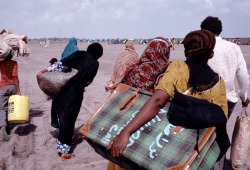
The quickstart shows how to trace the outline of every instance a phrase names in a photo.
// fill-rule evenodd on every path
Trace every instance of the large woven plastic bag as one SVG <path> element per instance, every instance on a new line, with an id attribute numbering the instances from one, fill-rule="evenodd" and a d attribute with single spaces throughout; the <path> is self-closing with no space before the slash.
<path id="1" fill-rule="evenodd" d="M 235 169 L 239 168 L 244 165 L 247 159 L 250 149 L 250 116 L 248 116 L 246 111 L 246 107 L 243 107 L 242 110 L 241 115 L 237 117 L 233 133 L 231 148 L 231 154 L 232 168 Z"/>
<path id="2" fill-rule="evenodd" d="M 3 61 L 9 54 L 12 48 L 2 40 L 0 38 L 0 61 Z"/>
<path id="3" fill-rule="evenodd" d="M 66 72 L 68 73 L 57 71 L 49 72 L 45 72 L 40 75 L 38 79 L 38 84 L 42 91 L 49 96 L 54 97 L 58 94 L 69 81 L 72 78 L 78 73 L 78 70 L 74 69 L 71 69 L 71 72 Z"/>
<path id="4" fill-rule="evenodd" d="M 0 61 L 4 60 L 7 57 L 11 50 L 18 51 L 18 55 L 23 56 L 28 56 L 31 52 L 27 45 L 28 43 L 28 37 L 25 35 L 21 35 L 13 34 L 10 30 L 6 29 L 2 29 L 4 30 L 0 31 Z"/>

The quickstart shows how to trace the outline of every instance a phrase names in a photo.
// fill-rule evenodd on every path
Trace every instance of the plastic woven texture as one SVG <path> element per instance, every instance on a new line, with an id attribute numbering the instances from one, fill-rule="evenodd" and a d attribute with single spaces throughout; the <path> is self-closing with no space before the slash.
<path id="1" fill-rule="evenodd" d="M 40 75 L 38 83 L 39 86 L 42 91 L 49 96 L 54 97 L 58 94 L 69 81 L 71 78 L 75 76 L 78 72 L 76 69 L 72 69 L 71 72 L 64 73 L 64 72 L 57 71 L 51 72 L 46 72 Z"/>
<path id="2" fill-rule="evenodd" d="M 249 144 L 250 136 L 250 130 L 249 132 L 250 126 L 250 117 L 246 112 L 246 108 L 242 108 L 242 110 L 241 115 L 238 116 L 235 123 L 232 139 L 231 150 L 231 155 L 230 155 L 232 163 L 232 168 L 235 169 L 239 169 L 246 163 L 248 155 L 249 155 L 250 151 L 250 142 Z"/>

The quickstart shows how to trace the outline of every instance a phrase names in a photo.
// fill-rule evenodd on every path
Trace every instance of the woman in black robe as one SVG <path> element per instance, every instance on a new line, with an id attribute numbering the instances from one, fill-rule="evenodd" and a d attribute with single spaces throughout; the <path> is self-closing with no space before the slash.
<path id="1" fill-rule="evenodd" d="M 51 111 L 53 114 L 58 116 L 59 122 L 58 126 L 59 126 L 59 134 L 57 142 L 57 148 L 58 152 L 62 159 L 69 159 L 71 155 L 70 154 L 70 150 L 72 142 L 72 138 L 74 134 L 75 123 L 79 113 L 83 99 L 83 95 L 85 87 L 92 83 L 93 80 L 97 73 L 99 67 L 99 63 L 97 60 L 102 56 L 103 52 L 103 47 L 98 43 L 94 43 L 88 46 L 87 51 L 77 51 L 72 54 L 66 59 L 62 60 L 62 64 L 67 67 L 77 69 L 78 73 L 74 76 L 66 86 L 57 96 L 53 98 L 52 105 L 52 109 Z M 58 122 L 54 122 L 54 123 L 58 123 Z M 56 121 L 58 120 L 51 120 Z"/>

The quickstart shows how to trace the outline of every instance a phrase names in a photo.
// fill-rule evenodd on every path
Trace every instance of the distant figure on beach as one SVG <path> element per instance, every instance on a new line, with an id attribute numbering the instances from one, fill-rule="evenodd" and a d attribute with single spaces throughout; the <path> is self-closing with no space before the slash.
<path id="1" fill-rule="evenodd" d="M 176 42 L 175 38 L 172 38 L 172 49 L 175 50 L 175 46 Z"/>
<path id="2" fill-rule="evenodd" d="M 224 80 L 226 85 L 226 89 L 228 108 L 228 118 L 230 117 L 238 100 L 236 88 L 235 79 L 237 79 L 240 91 L 239 96 L 242 102 L 242 106 L 248 106 L 249 102 L 248 94 L 249 82 L 249 76 L 247 68 L 246 63 L 241 50 L 239 46 L 234 43 L 224 40 L 219 36 L 222 31 L 222 23 L 218 17 L 207 16 L 201 23 L 200 27 L 204 30 L 208 30 L 212 32 L 216 38 L 216 44 L 214 50 L 214 56 L 208 63 L 211 68 L 221 76 Z M 225 156 L 214 166 L 214 170 L 223 170 Z"/>
<path id="3" fill-rule="evenodd" d="M 130 70 L 127 72 L 122 82 L 125 84 L 130 85 L 130 86 L 153 92 L 154 90 L 154 86 L 156 82 L 158 76 L 164 72 L 170 63 L 169 59 L 170 55 L 170 46 L 171 42 L 169 40 L 162 37 L 156 37 L 150 42 L 149 43 L 143 52 L 140 58 L 138 63 Z"/>
<path id="4" fill-rule="evenodd" d="M 75 124 L 77 118 L 82 104 L 83 99 L 83 95 L 86 87 L 91 84 L 97 73 L 99 66 L 99 62 L 97 61 L 103 54 L 103 48 L 101 44 L 97 43 L 93 43 L 88 46 L 87 51 L 77 51 L 68 57 L 62 60 L 62 64 L 68 68 L 73 68 L 79 71 L 74 78 L 72 78 L 59 94 L 53 98 L 52 105 L 52 112 L 58 113 L 59 121 L 59 134 L 57 142 L 57 150 L 63 161 L 64 159 L 70 159 L 71 155 L 71 147 L 81 136 L 78 134 L 74 134 Z"/>
<path id="5" fill-rule="evenodd" d="M 181 44 L 180 43 L 180 39 L 177 40 L 177 45 Z"/>
<path id="6" fill-rule="evenodd" d="M 48 44 L 47 43 L 47 39 L 45 39 L 44 43 L 44 47 L 47 48 Z"/>
<path id="7" fill-rule="evenodd" d="M 71 38 L 70 39 L 63 52 L 61 56 L 62 61 L 64 59 L 73 53 L 79 50 L 78 46 L 77 45 L 77 39 L 73 37 Z"/>
<path id="8" fill-rule="evenodd" d="M 125 50 L 120 53 L 117 59 L 114 67 L 112 72 L 111 79 L 105 87 L 105 90 L 108 91 L 113 92 L 114 90 L 123 79 L 127 71 L 132 68 L 132 66 L 139 62 L 139 57 L 134 48 L 134 46 L 133 41 L 129 40 L 127 40 L 125 44 Z"/>
<path id="9" fill-rule="evenodd" d="M 206 100 L 212 103 L 219 105 L 221 107 L 222 115 L 226 117 L 227 113 L 227 106 L 225 85 L 223 79 L 220 79 L 219 75 L 212 70 L 207 64 L 208 60 L 213 57 L 213 50 L 215 43 L 215 38 L 211 32 L 204 30 L 196 30 L 198 31 L 193 31 L 187 34 L 184 39 L 183 42 L 185 50 L 186 61 L 173 61 L 171 62 L 158 85 L 157 85 L 153 94 L 143 106 L 133 119 L 124 127 L 116 137 L 112 139 L 109 144 L 109 148 L 113 157 L 119 157 L 123 155 L 123 151 L 127 146 L 130 136 L 147 122 L 156 116 L 160 109 L 166 104 L 169 99 L 173 97 L 176 92 L 183 93 L 192 87 L 191 91 L 186 94 L 195 98 L 202 99 Z M 223 128 L 226 128 L 225 124 Z M 170 152 L 165 154 L 171 154 Z"/>
<path id="10" fill-rule="evenodd" d="M 8 100 L 10 96 L 16 94 L 21 95 L 19 84 L 18 73 L 18 66 L 17 62 L 12 60 L 13 54 L 14 56 L 13 51 L 10 51 L 10 52 L 6 58 L 2 61 L 0 61 L 0 128 L 1 134 L 0 134 L 5 141 L 9 140 L 9 137 L 6 131 L 7 126 L 8 124 L 7 120 L 8 104 Z"/>
<path id="11" fill-rule="evenodd" d="M 240 38 L 237 38 L 236 40 L 236 44 L 238 45 L 242 44 L 240 42 Z"/>

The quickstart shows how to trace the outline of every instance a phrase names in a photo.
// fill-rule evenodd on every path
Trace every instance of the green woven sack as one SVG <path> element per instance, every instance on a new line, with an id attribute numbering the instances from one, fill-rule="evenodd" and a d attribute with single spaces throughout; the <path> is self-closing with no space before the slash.
<path id="1" fill-rule="evenodd" d="M 123 153 L 123 157 L 114 158 L 106 148 L 107 148 L 111 139 L 117 135 L 133 118 L 138 112 L 143 105 L 150 97 L 152 93 L 138 89 L 133 88 L 123 84 L 120 84 L 116 89 L 106 100 L 96 112 L 92 115 L 84 126 L 80 129 L 80 133 L 84 135 L 91 146 L 100 154 L 104 157 L 127 169 L 149 169 L 153 170 L 170 169 L 211 169 L 219 156 L 220 151 L 215 139 L 215 127 L 199 130 L 198 151 L 194 149 L 197 143 L 197 130 L 193 129 L 187 129 L 175 126 L 169 123 L 166 115 L 170 104 L 169 101 L 154 118 L 145 124 L 133 134 L 130 137 L 129 143 Z"/>

